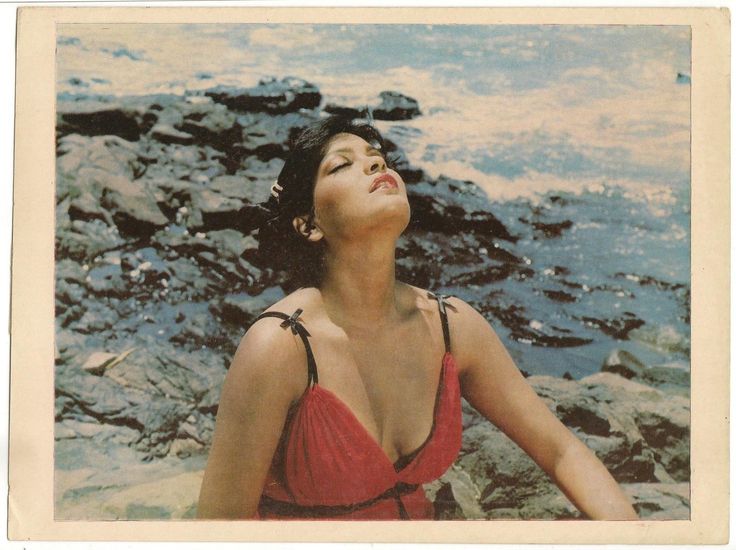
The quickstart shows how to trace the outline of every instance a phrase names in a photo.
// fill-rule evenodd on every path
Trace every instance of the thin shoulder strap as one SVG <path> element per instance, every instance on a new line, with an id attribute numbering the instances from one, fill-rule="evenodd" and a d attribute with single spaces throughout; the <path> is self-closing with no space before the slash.
<path id="1" fill-rule="evenodd" d="M 274 311 L 265 312 L 258 316 L 257 321 L 263 318 L 270 317 L 275 317 L 283 320 L 280 326 L 285 329 L 290 327 L 293 334 L 300 336 L 305 348 L 307 356 L 308 378 L 308 384 L 313 385 L 318 383 L 318 377 L 316 363 L 311 347 L 308 340 L 311 336 L 303 324 L 299 321 L 299 317 L 304 310 L 298 309 L 290 316 L 282 312 Z"/>
<path id="2" fill-rule="evenodd" d="M 436 294 L 428 292 L 430 298 L 437 300 L 442 326 L 445 348 L 446 353 L 451 352 L 451 347 L 449 327 L 448 318 L 446 308 L 448 306 L 453 309 L 455 308 L 445 300 L 452 296 L 440 294 Z"/>

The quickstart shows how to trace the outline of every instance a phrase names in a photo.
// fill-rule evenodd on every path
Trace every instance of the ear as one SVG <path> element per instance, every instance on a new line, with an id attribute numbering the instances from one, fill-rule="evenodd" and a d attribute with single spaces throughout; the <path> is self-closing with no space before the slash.
<path id="1" fill-rule="evenodd" d="M 314 224 L 310 216 L 297 216 L 293 219 L 292 224 L 295 230 L 301 235 L 311 242 L 319 242 L 324 236 L 324 235 L 320 228 Z"/>

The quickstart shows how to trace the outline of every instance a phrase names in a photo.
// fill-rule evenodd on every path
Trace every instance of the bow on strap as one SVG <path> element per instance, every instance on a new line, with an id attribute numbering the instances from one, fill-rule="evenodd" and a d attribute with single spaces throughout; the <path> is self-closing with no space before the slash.
<path id="1" fill-rule="evenodd" d="M 428 292 L 430 298 L 437 300 L 439 309 L 442 315 L 446 315 L 446 307 L 449 306 L 452 310 L 456 311 L 455 306 L 446 301 L 452 296 L 448 295 L 440 294 L 436 294 Z"/>
<path id="2" fill-rule="evenodd" d="M 299 318 L 303 310 L 298 308 L 292 315 L 283 321 L 280 325 L 283 329 L 284 328 L 290 327 L 293 334 L 296 335 L 302 332 L 306 337 L 311 337 L 311 336 L 305 327 L 300 323 Z"/>

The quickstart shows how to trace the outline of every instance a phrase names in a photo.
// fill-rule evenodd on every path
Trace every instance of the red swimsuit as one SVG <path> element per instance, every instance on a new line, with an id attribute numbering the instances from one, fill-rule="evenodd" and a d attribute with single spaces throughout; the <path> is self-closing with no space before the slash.
<path id="1" fill-rule="evenodd" d="M 421 486 L 438 478 L 451 466 L 461 447 L 462 421 L 459 384 L 454 359 L 450 352 L 449 332 L 443 296 L 433 296 L 439 303 L 446 349 L 439 377 L 431 430 L 423 444 L 413 452 L 393 463 L 378 443 L 337 396 L 318 384 L 316 365 L 308 340 L 309 334 L 298 319 L 301 309 L 290 317 L 280 312 L 267 312 L 258 317 L 277 317 L 285 320 L 281 325 L 300 335 L 307 351 L 309 384 L 301 398 L 290 412 L 264 487 L 259 507 L 259 517 L 270 519 L 433 519 L 433 509 Z"/>

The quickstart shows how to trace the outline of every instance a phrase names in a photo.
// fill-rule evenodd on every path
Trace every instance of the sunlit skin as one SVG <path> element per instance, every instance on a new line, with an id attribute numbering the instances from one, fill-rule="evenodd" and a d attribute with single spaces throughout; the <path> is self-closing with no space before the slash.
<path id="1" fill-rule="evenodd" d="M 437 304 L 423 290 L 395 280 L 395 252 L 397 240 L 409 222 L 410 210 L 404 183 L 396 172 L 388 168 L 382 154 L 361 138 L 351 134 L 339 134 L 331 140 L 316 174 L 313 218 L 307 215 L 293 219 L 294 228 L 311 242 L 326 242 L 325 272 L 321 287 L 299 289 L 268 309 L 290 313 L 300 307 L 304 312 L 301 318 L 311 334 L 316 361 L 319 366 L 320 385 L 338 395 L 392 461 L 415 450 L 429 434 L 444 345 Z M 299 400 L 307 383 L 306 354 L 300 340 L 274 322 L 260 321 L 247 332 L 237 349 L 223 387 L 212 446 L 202 485 L 198 509 L 199 518 L 247 518 L 255 516 L 263 485 L 290 406 Z M 632 506 L 602 463 L 553 415 L 520 374 L 502 343 L 484 318 L 465 302 L 451 297 L 448 307 L 452 346 L 464 398 L 529 454 L 584 514 L 593 519 L 637 519 Z M 376 177 L 393 176 L 375 189 Z"/>

